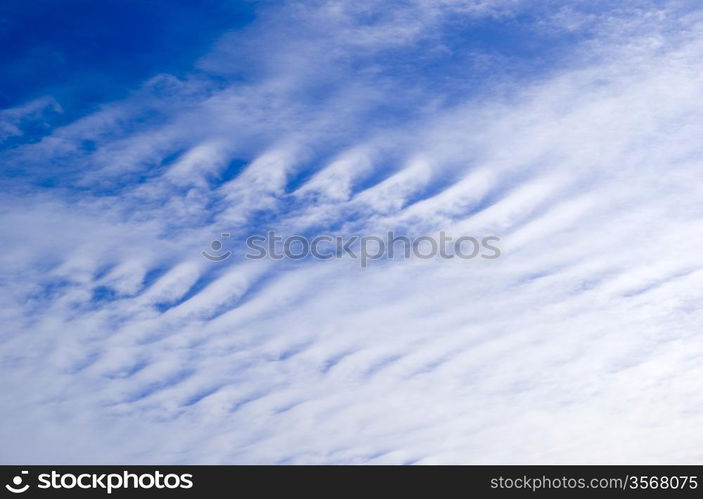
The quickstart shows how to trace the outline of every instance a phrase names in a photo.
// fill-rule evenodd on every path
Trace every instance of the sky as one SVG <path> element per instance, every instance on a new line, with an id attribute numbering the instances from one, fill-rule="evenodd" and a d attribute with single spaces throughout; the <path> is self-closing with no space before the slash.
<path id="1" fill-rule="evenodd" d="M 0 279 L 0 462 L 5 464 L 468 463 L 700 463 L 703 459 L 703 389 L 703 203 L 703 10 L 696 0 L 656 0 L 542 2 L 537 0 L 277 1 L 9 1 L 0 5 Z M 245 259 L 244 239 L 270 231 L 283 235 L 355 234 L 488 235 L 501 238 L 498 259 L 379 259 L 362 268 L 354 259 Z M 201 257 L 217 239 L 232 256 L 218 263 Z"/>

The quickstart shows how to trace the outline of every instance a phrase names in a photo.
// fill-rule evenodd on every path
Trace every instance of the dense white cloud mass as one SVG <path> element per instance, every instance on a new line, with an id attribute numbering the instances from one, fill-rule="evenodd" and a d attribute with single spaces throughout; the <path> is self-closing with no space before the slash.
<path id="1" fill-rule="evenodd" d="M 703 142 L 703 12 L 684 2 L 634 2 L 615 8 L 612 2 L 574 2 L 560 9 L 529 1 L 416 1 L 396 7 L 384 2 L 306 2 L 264 7 L 253 24 L 223 36 L 186 79 L 158 74 L 129 97 L 3 153 L 3 164 L 23 174 L 3 179 L 0 328 L 0 462 L 113 463 L 471 463 L 696 462 L 703 460 L 703 364 Z M 356 261 L 247 261 L 238 252 L 218 265 L 199 256 L 220 233 L 231 232 L 233 247 L 248 235 L 272 229 L 284 234 L 405 232 L 498 235 L 502 240 L 499 260 L 376 260 L 363 270 Z M 49 97 L 0 114 L 0 138 L 22 135 L 22 124 L 62 108 Z M 525 35 L 525 54 L 494 51 L 502 31 L 474 44 L 471 35 L 488 25 L 518 26 Z M 28 179 L 58 178 L 51 188 L 30 188 Z"/>

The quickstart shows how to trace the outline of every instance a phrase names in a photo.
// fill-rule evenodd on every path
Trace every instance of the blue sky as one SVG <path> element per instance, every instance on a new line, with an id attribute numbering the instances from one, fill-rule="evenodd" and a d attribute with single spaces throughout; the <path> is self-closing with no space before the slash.
<path id="1" fill-rule="evenodd" d="M 0 395 L 0 462 L 122 463 L 451 463 L 700 462 L 701 296 L 701 184 L 702 10 L 690 1 L 568 2 L 559 5 L 529 0 L 434 0 L 349 2 L 333 0 L 308 2 L 205 1 L 95 2 L 80 1 L 4 2 L 0 10 L 0 188 L 0 232 L 5 250 L 0 256 L 0 375 L 8 388 Z M 281 234 L 419 234 L 497 235 L 503 255 L 495 261 L 382 260 L 362 269 L 354 260 L 252 261 L 242 258 L 244 238 L 271 230 Z M 210 263 L 199 254 L 224 233 L 233 256 L 221 263 Z"/>
<path id="2" fill-rule="evenodd" d="M 1 9 L 3 53 L 0 60 L 3 76 L 2 106 L 9 107 L 49 94 L 62 101 L 65 113 L 74 119 L 106 101 L 124 98 L 137 86 L 155 73 L 167 72 L 181 76 L 192 72 L 192 64 L 222 32 L 244 26 L 253 19 L 253 4 L 247 2 L 193 1 L 176 2 L 167 8 L 159 2 L 117 1 L 109 0 L 99 3 L 81 0 L 42 0 L 29 5 L 20 1 L 3 2 Z"/>

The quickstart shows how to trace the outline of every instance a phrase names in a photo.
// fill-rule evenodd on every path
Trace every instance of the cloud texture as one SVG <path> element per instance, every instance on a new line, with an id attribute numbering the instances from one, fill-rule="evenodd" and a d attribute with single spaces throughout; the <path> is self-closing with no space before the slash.
<path id="1" fill-rule="evenodd" d="M 55 127 L 51 117 L 64 111 L 51 95 L 0 111 L 2 177 L 0 279 L 0 373 L 5 387 L 0 394 L 0 461 L 7 463 L 464 463 L 701 462 L 703 315 L 703 144 L 703 21 L 700 8 L 689 2 L 573 2 L 564 8 L 531 1 L 417 0 L 413 2 L 264 2 L 250 24 L 221 34 L 185 75 L 155 74 L 128 95 Z M 238 250 L 244 237 L 271 230 L 286 234 L 404 232 L 410 234 L 494 234 L 502 238 L 500 259 L 375 261 L 363 271 L 355 261 L 247 261 Z M 233 258 L 216 265 L 199 256 L 223 232 L 232 233 Z"/>

